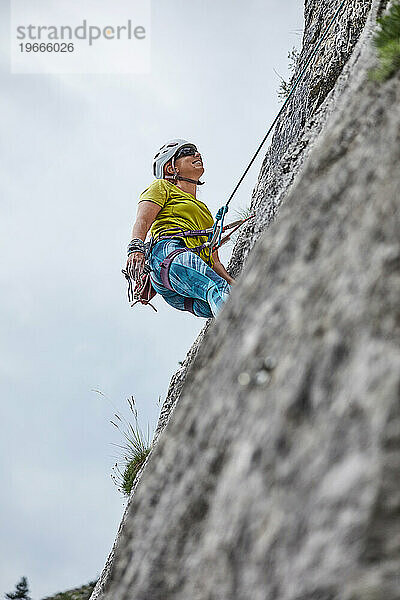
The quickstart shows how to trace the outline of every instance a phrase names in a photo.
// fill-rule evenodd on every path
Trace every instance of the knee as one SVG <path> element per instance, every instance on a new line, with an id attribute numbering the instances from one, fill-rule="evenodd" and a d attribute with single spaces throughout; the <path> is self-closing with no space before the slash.
<path id="1" fill-rule="evenodd" d="M 227 299 L 229 295 L 229 291 L 230 289 L 228 284 L 222 285 L 215 283 L 208 289 L 207 296 L 207 301 L 214 315 L 220 310 Z"/>
<path id="2" fill-rule="evenodd" d="M 223 300 L 226 300 L 230 293 L 230 289 L 231 289 L 229 285 L 225 280 L 221 278 L 221 281 L 217 282 L 216 282 L 209 288 L 209 292 L 210 292 L 215 295 L 215 294 L 219 294 Z"/>

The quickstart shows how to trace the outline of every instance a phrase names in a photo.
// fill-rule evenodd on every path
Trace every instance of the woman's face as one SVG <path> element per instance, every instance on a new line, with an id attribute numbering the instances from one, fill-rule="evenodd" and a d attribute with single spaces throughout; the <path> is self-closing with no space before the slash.
<path id="1" fill-rule="evenodd" d="M 192 179 L 197 180 L 201 177 L 204 172 L 204 168 L 202 158 L 200 153 L 197 150 L 194 155 L 188 156 L 184 156 L 175 160 L 175 167 L 181 176 Z"/>

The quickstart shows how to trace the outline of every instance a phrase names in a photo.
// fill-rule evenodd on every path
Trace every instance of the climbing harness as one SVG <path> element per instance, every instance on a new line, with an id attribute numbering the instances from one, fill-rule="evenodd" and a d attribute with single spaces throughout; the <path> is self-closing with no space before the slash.
<path id="1" fill-rule="evenodd" d="M 160 266 L 161 270 L 160 274 L 163 285 L 168 289 L 173 291 L 169 278 L 169 272 L 171 264 L 175 257 L 184 252 L 190 251 L 198 253 L 205 248 L 209 249 L 210 255 L 224 244 L 228 242 L 231 237 L 243 224 L 255 216 L 252 215 L 246 218 L 238 220 L 223 227 L 222 231 L 217 230 L 220 239 L 223 233 L 228 232 L 216 245 L 213 241 L 215 237 L 214 227 L 201 230 L 182 230 L 178 228 L 173 228 L 166 230 L 155 239 L 153 237 L 148 243 L 144 244 L 145 264 L 144 270 L 134 284 L 131 277 L 127 271 L 123 269 L 122 271 L 128 283 L 128 300 L 132 307 L 139 303 L 146 305 L 150 305 L 156 312 L 158 310 L 150 303 L 156 294 L 156 292 L 152 286 L 150 277 L 151 269 L 148 263 L 152 249 L 156 243 L 162 240 L 174 238 L 182 239 L 190 237 L 208 236 L 208 241 L 199 246 L 191 248 L 186 247 L 175 250 L 166 257 Z M 185 300 L 185 309 L 192 313 L 192 301 Z"/>
<path id="2" fill-rule="evenodd" d="M 166 230 L 158 236 L 156 241 L 173 237 L 178 237 L 182 238 L 191 237 L 208 236 L 207 242 L 195 248 L 188 248 L 188 250 L 199 251 L 202 249 L 207 248 L 212 252 L 218 249 L 230 239 L 234 232 L 238 230 L 243 224 L 253 218 L 254 218 L 254 215 L 250 215 L 249 217 L 241 219 L 224 226 L 223 228 L 218 228 L 218 237 L 215 233 L 215 225 L 211 228 L 200 230 L 183 230 L 177 227 Z M 223 239 L 221 234 L 230 230 L 233 229 Z"/>
<path id="3" fill-rule="evenodd" d="M 191 251 L 197 252 L 204 248 L 208 248 L 210 255 L 224 244 L 238 228 L 255 215 L 249 217 L 225 226 L 224 219 L 229 209 L 229 205 L 284 111 L 300 82 L 306 73 L 311 62 L 317 53 L 339 15 L 346 1 L 342 0 L 319 41 L 310 55 L 290 91 L 284 103 L 264 137 L 232 192 L 225 205 L 218 210 L 213 227 L 208 229 L 196 231 L 180 231 L 176 228 L 164 232 L 157 240 L 175 237 L 196 237 L 200 235 L 208 235 L 208 241 L 195 248 L 184 248 L 175 250 L 165 258 L 161 266 L 161 276 L 163 283 L 167 289 L 172 289 L 169 279 L 169 269 L 174 258 L 182 252 Z M 149 301 L 157 294 L 151 286 L 149 267 L 146 263 L 145 269 L 133 288 L 132 281 L 127 271 L 121 270 L 128 281 L 128 299 L 130 303 L 134 299 L 132 306 L 139 302 L 145 305 L 149 304 L 155 310 Z M 172 165 L 175 172 L 174 159 L 179 150 L 186 147 L 191 147 L 191 151 L 197 151 L 196 146 L 182 139 L 176 139 L 166 143 L 155 156 L 153 165 L 154 175 L 158 178 L 164 178 L 164 167 L 167 162 L 172 159 Z M 202 183 L 186 179 L 176 174 L 166 177 L 175 181 L 179 179 L 202 185 Z M 147 249 L 147 257 L 150 255 L 154 240 L 151 241 Z M 222 239 L 222 234 L 229 229 L 234 230 Z M 186 308 L 185 301 L 185 309 L 190 311 L 190 307 Z"/>
<path id="4" fill-rule="evenodd" d="M 210 255 L 228 241 L 234 232 L 238 230 L 244 223 L 254 217 L 252 214 L 251 216 L 234 222 L 224 227 L 221 231 L 217 231 L 219 238 L 218 243 L 213 239 L 217 236 L 214 231 L 214 227 L 202 230 L 177 232 L 174 234 L 174 230 L 169 230 L 157 238 L 157 242 L 163 239 L 169 239 L 173 237 L 183 238 L 188 237 L 195 237 L 208 235 L 209 237 L 208 241 L 201 245 L 193 248 L 186 247 L 177 249 L 170 253 L 163 261 L 160 266 L 160 274 L 163 285 L 168 289 L 173 290 L 169 278 L 169 271 L 173 260 L 180 254 L 188 251 L 197 252 L 208 247 Z M 221 239 L 222 233 L 229 230 L 231 230 L 225 237 Z"/>

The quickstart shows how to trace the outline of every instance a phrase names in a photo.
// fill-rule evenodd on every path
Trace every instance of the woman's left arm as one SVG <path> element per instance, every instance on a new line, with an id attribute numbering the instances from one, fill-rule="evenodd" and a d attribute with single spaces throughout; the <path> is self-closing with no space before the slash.
<path id="1" fill-rule="evenodd" d="M 213 259 L 214 261 L 213 270 L 224 279 L 231 285 L 236 283 L 234 279 L 228 274 L 225 268 L 221 262 L 220 261 L 218 254 L 218 250 L 215 250 L 212 254 Z"/>

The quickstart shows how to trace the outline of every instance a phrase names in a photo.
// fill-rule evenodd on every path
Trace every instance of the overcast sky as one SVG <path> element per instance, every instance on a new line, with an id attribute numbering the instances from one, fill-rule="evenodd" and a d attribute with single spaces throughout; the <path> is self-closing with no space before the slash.
<path id="1" fill-rule="evenodd" d="M 126 300 L 124 279 L 120 274 L 140 192 L 152 182 L 151 159 L 160 145 L 170 138 L 181 137 L 194 141 L 204 156 L 206 184 L 199 194 L 213 212 L 225 202 L 279 107 L 277 95 L 279 76 L 287 76 L 287 51 L 301 44 L 303 5 L 302 0 L 198 0 L 152 0 L 152 69 L 150 75 L 11 75 L 9 64 L 9 2 L 2 0 L 0 7 L 1 55 L 0 137 L 1 203 L 0 237 L 1 405 L 1 529 L 0 594 L 11 590 L 22 575 L 28 576 L 33 600 L 80 585 L 98 577 L 113 542 L 123 510 L 123 501 L 109 477 L 116 453 L 113 445 L 122 439 L 110 423 L 114 407 L 94 389 L 104 392 L 119 411 L 126 411 L 126 397 L 135 395 L 141 427 L 154 429 L 159 414 L 158 395 L 165 397 L 170 378 L 205 321 L 169 308 L 158 296 L 158 314 L 145 307 L 131 309 Z M 261 161 L 256 163 L 230 211 L 248 205 Z"/>

